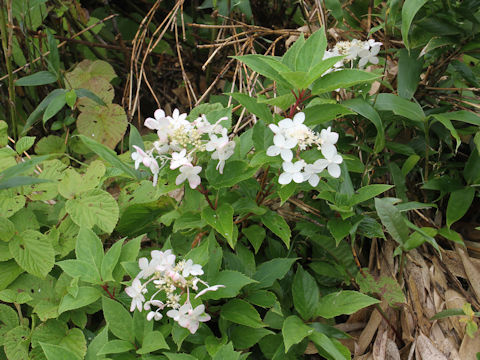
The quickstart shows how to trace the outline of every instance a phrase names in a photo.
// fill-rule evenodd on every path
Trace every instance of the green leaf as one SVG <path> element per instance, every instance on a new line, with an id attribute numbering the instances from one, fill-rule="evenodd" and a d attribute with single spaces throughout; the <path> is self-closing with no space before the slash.
<path id="1" fill-rule="evenodd" d="M 334 217 L 329 220 L 327 224 L 327 227 L 330 232 L 334 238 L 336 242 L 337 245 L 349 234 L 352 228 L 352 225 L 349 220 L 344 220 L 340 218 L 336 218 Z"/>
<path id="2" fill-rule="evenodd" d="M 87 286 L 79 286 L 77 294 L 75 297 L 69 294 L 65 295 L 60 302 L 58 313 L 59 315 L 66 311 L 78 309 L 84 306 L 86 306 L 98 300 L 101 296 L 101 292 L 93 287 Z"/>
<path id="3" fill-rule="evenodd" d="M 248 349 L 256 344 L 264 337 L 268 335 L 275 334 L 271 331 L 263 328 L 254 328 L 241 325 L 236 326 L 232 327 L 231 334 L 231 338 L 234 345 L 236 349 Z"/>
<path id="4" fill-rule="evenodd" d="M 405 0 L 402 9 L 402 23 L 401 28 L 402 38 L 406 48 L 409 49 L 409 42 L 408 37 L 411 24 L 415 16 L 420 9 L 428 0 Z"/>
<path id="5" fill-rule="evenodd" d="M 455 316 L 465 316 L 465 311 L 464 313 L 463 309 L 457 308 L 453 308 L 451 309 L 447 309 L 439 312 L 429 319 L 432 321 L 450 317 Z"/>
<path id="6" fill-rule="evenodd" d="M 232 360 L 236 360 L 240 359 L 241 353 L 239 352 L 234 351 L 232 342 L 227 343 L 229 344 L 223 345 L 222 345 L 212 358 L 212 360 L 222 360 L 227 359 Z"/>
<path id="7" fill-rule="evenodd" d="M 9 220 L 7 218 L 1 217 L 0 218 L 0 240 L 7 242 L 12 238 L 15 233 L 15 227 L 13 223 Z"/>
<path id="8" fill-rule="evenodd" d="M 233 56 L 233 58 L 238 60 L 244 63 L 254 71 L 270 79 L 274 80 L 278 83 L 285 87 L 290 88 L 289 83 L 282 78 L 279 74 L 277 70 L 270 65 L 267 61 L 264 55 L 250 54 L 252 55 L 237 56 Z"/>
<path id="9" fill-rule="evenodd" d="M 118 206 L 116 201 L 108 192 L 98 189 L 94 189 L 81 194 L 77 197 L 66 202 L 66 210 L 70 215 L 72 219 L 77 225 L 91 229 L 95 225 L 105 232 L 110 234 L 113 230 L 118 220 L 119 212 Z"/>
<path id="10" fill-rule="evenodd" d="M 308 126 L 313 127 L 338 118 L 342 116 L 352 114 L 356 114 L 350 110 L 346 107 L 340 104 L 321 104 L 319 105 L 315 105 L 308 107 L 304 110 L 305 115 L 305 119 L 304 123 Z"/>
<path id="11" fill-rule="evenodd" d="M 90 343 L 87 349 L 87 354 L 86 352 L 85 360 L 98 360 L 98 359 L 97 355 L 100 350 L 108 341 L 108 328 L 109 327 L 105 326 Z"/>
<path id="12" fill-rule="evenodd" d="M 54 73 L 58 74 L 60 67 L 60 61 L 59 54 L 57 46 L 57 42 L 51 31 L 47 28 L 47 37 L 49 50 L 50 52 L 48 56 L 49 64 L 49 69 Z"/>
<path id="13" fill-rule="evenodd" d="M 343 102 L 342 105 L 343 105 L 359 114 L 372 122 L 375 127 L 377 131 L 374 148 L 375 153 L 382 151 L 385 146 L 385 133 L 382 121 L 377 111 L 372 107 L 370 103 L 361 98 L 356 98 Z"/>
<path id="14" fill-rule="evenodd" d="M 316 315 L 329 319 L 333 318 L 340 315 L 349 315 L 354 313 L 361 309 L 380 302 L 380 301 L 356 291 L 346 290 L 332 293 L 331 293 L 321 298 L 316 308 Z"/>
<path id="15" fill-rule="evenodd" d="M 293 280 L 292 288 L 293 302 L 296 310 L 304 320 L 308 320 L 314 316 L 315 312 L 315 307 L 319 300 L 319 290 L 315 279 L 306 271 L 300 266 L 299 266 Z"/>
<path id="16" fill-rule="evenodd" d="M 21 155 L 24 151 L 26 151 L 32 147 L 35 141 L 35 137 L 29 136 L 25 136 L 19 139 L 18 139 L 15 145 L 15 149 L 17 152 L 17 153 Z"/>
<path id="17" fill-rule="evenodd" d="M 260 316 L 255 308 L 251 305 L 245 301 L 240 299 L 233 299 L 228 302 L 222 306 L 220 316 L 224 319 L 230 321 L 234 323 L 243 325 L 254 328 L 261 328 L 267 326 L 262 323 Z"/>
<path id="18" fill-rule="evenodd" d="M 216 169 L 217 161 L 213 160 L 209 162 L 205 173 L 210 186 L 216 189 L 231 187 L 242 181 L 247 179 L 254 175 L 257 170 L 258 169 L 249 167 L 248 162 L 237 160 L 226 162 L 224 169 L 223 174 L 220 174 Z"/>
<path id="19" fill-rule="evenodd" d="M 9 167 L 1 172 L 0 173 L 0 180 L 7 179 L 11 177 L 25 173 L 30 171 L 38 164 L 49 158 L 49 156 L 39 156 L 34 158 L 33 158 L 17 164 L 17 165 Z"/>
<path id="20" fill-rule="evenodd" d="M 259 226 L 255 224 L 247 228 L 242 228 L 242 232 L 247 238 L 254 248 L 255 252 L 255 254 L 257 253 L 264 240 L 266 236 L 266 232 L 264 228 Z"/>
<path id="21" fill-rule="evenodd" d="M 243 93 L 228 93 L 225 95 L 230 95 L 242 105 L 251 113 L 257 116 L 262 119 L 268 123 L 272 121 L 273 117 L 271 112 L 267 105 L 258 102 L 255 98 Z"/>
<path id="22" fill-rule="evenodd" d="M 106 146 L 109 148 L 114 149 L 125 133 L 128 123 L 125 111 L 119 104 L 107 104 L 107 106 L 103 106 L 95 105 L 82 107 L 81 112 L 77 119 L 77 128 L 80 134 L 93 139 Z"/>
<path id="23" fill-rule="evenodd" d="M 471 187 L 466 187 L 466 188 L 452 192 L 449 199 L 447 207 L 446 216 L 446 224 L 448 228 L 455 222 L 461 219 L 466 213 L 470 207 L 473 201 L 475 194 L 475 188 Z"/>
<path id="24" fill-rule="evenodd" d="M 256 282 L 254 280 L 241 273 L 237 271 L 231 270 L 225 270 L 221 271 L 209 281 L 212 284 L 224 285 L 224 288 L 220 288 L 216 291 L 211 291 L 206 293 L 202 295 L 201 299 L 206 300 L 211 299 L 216 300 L 224 298 L 231 298 L 237 296 L 242 288 L 247 285 Z"/>
<path id="25" fill-rule="evenodd" d="M 43 278 L 45 278 L 52 268 L 55 262 L 55 255 L 53 247 L 48 238 L 40 232 L 32 230 L 26 230 L 20 234 L 16 235 L 10 240 L 9 245 L 10 252 L 14 257 L 16 262 L 26 271 L 33 275 Z"/>
<path id="26" fill-rule="evenodd" d="M 89 99 L 92 100 L 98 104 L 103 106 L 107 106 L 107 104 L 99 97 L 91 91 L 87 89 L 78 88 L 74 90 L 78 98 L 80 98 L 84 97 Z"/>
<path id="27" fill-rule="evenodd" d="M 109 330 L 117 337 L 122 340 L 130 341 L 132 344 L 135 340 L 135 335 L 133 331 L 133 321 L 131 316 L 129 312 L 118 302 L 109 298 L 103 297 L 102 300 L 102 307 L 105 319 L 107 323 Z"/>
<path id="28" fill-rule="evenodd" d="M 66 102 L 66 93 L 60 93 L 55 97 L 53 98 L 46 108 L 42 119 L 44 126 L 46 122 L 54 116 L 65 106 Z"/>
<path id="29" fill-rule="evenodd" d="M 375 104 L 375 109 L 382 111 L 391 111 L 395 114 L 406 118 L 419 123 L 418 125 L 422 130 L 424 126 L 425 115 L 421 106 L 414 102 L 411 102 L 403 98 L 397 96 L 393 94 L 386 93 L 382 93 L 377 96 L 377 100 Z"/>
<path id="30" fill-rule="evenodd" d="M 291 346 L 299 343 L 306 337 L 313 333 L 314 329 L 311 328 L 305 324 L 303 322 L 298 316 L 293 315 L 286 318 L 283 324 L 282 329 L 282 334 L 284 342 L 285 348 L 285 353 L 287 353 Z"/>
<path id="31" fill-rule="evenodd" d="M 8 360 L 24 360 L 29 359 L 28 354 L 29 345 L 30 341 L 30 331 L 28 327 L 22 326 L 18 326 L 8 331 L 4 336 L 3 334 L 3 342 L 4 346 L 3 349 Z"/>
<path id="32" fill-rule="evenodd" d="M 57 262 L 57 265 L 60 266 L 65 273 L 74 278 L 78 277 L 83 281 L 94 284 L 100 284 L 101 280 L 97 269 L 93 268 L 91 263 L 79 260 L 65 260 L 63 261 Z"/>
<path id="33" fill-rule="evenodd" d="M 288 249 L 290 246 L 291 231 L 290 228 L 284 219 L 284 218 L 275 212 L 269 211 L 261 217 L 261 220 L 266 227 L 279 237 L 280 237 L 285 244 Z"/>
<path id="34" fill-rule="evenodd" d="M 458 149 L 461 144 L 461 139 L 456 129 L 449 118 L 441 114 L 433 114 L 433 118 L 436 119 L 430 123 L 432 124 L 436 121 L 440 122 L 443 125 L 449 130 L 452 136 L 456 141 L 456 146 L 455 151 L 458 151 Z"/>
<path id="35" fill-rule="evenodd" d="M 0 346 L 4 346 L 4 335 L 9 331 L 19 325 L 19 319 L 16 311 L 10 306 L 4 304 L 0 304 Z"/>
<path id="36" fill-rule="evenodd" d="M 398 73 L 397 78 L 398 95 L 405 99 L 410 100 L 416 92 L 418 85 L 420 81 L 420 75 L 422 71 L 423 67 L 423 59 L 417 58 L 418 52 L 410 52 L 406 49 L 401 49 L 399 52 Z"/>
<path id="37" fill-rule="evenodd" d="M 296 63 L 295 70 L 299 71 L 310 72 L 314 66 L 321 62 L 322 62 L 326 47 L 327 43 L 325 32 L 325 28 L 322 27 L 309 36 L 301 48 L 296 59 Z"/>
<path id="38" fill-rule="evenodd" d="M 375 200 L 375 207 L 378 214 L 382 223 L 385 227 L 394 240 L 398 242 L 401 245 L 405 243 L 408 239 L 409 233 L 405 220 L 398 209 L 386 198 L 381 199 L 377 198 Z"/>
<path id="39" fill-rule="evenodd" d="M 340 352 L 331 339 L 324 334 L 319 332 L 314 332 L 309 335 L 309 339 L 313 342 L 319 351 L 323 350 L 334 360 L 347 360 L 351 359 L 351 356 L 346 356 Z"/>
<path id="40" fill-rule="evenodd" d="M 77 95 L 74 89 L 71 90 L 67 92 L 66 91 L 65 98 L 66 104 L 73 110 L 75 106 L 77 99 Z"/>
<path id="41" fill-rule="evenodd" d="M 295 41 L 293 45 L 291 45 L 287 52 L 283 55 L 282 60 L 283 64 L 287 65 L 292 71 L 298 70 L 296 68 L 296 66 L 297 58 L 305 42 L 304 34 L 302 32 L 296 41 Z"/>
<path id="42" fill-rule="evenodd" d="M 374 184 L 372 185 L 368 185 L 361 188 L 356 191 L 356 194 L 353 195 L 353 200 L 352 205 L 355 205 L 363 202 L 368 200 L 389 190 L 393 187 L 392 185 L 382 184 Z"/>
<path id="43" fill-rule="evenodd" d="M 169 360 L 198 360 L 197 357 L 188 354 L 180 353 L 163 353 L 168 359 Z"/>
<path id="44" fill-rule="evenodd" d="M 134 169 L 120 160 L 114 151 L 101 144 L 96 141 L 82 135 L 78 135 L 82 141 L 89 149 L 95 153 L 100 157 L 111 164 L 113 166 L 121 170 L 132 178 L 139 180 L 141 178 L 138 172 Z"/>
<path id="45" fill-rule="evenodd" d="M 0 277 L 0 290 L 4 289 L 14 281 L 18 276 L 24 272 L 24 270 L 20 267 L 17 264 L 14 260 L 10 260 L 8 261 L 0 262 L 0 272 L 2 275 L 2 277 Z"/>
<path id="46" fill-rule="evenodd" d="M 40 344 L 44 352 L 47 359 L 48 360 L 63 360 L 67 358 L 69 359 L 76 360 L 76 359 L 80 360 L 81 358 L 71 351 L 65 347 L 63 346 L 45 343 L 40 342 Z"/>
<path id="47" fill-rule="evenodd" d="M 209 207 L 204 208 L 202 212 L 202 218 L 211 226 L 224 237 L 226 238 L 228 242 L 232 249 L 235 247 L 236 239 L 234 232 L 233 216 L 234 210 L 232 206 L 227 203 L 222 203 L 215 211 Z"/>
<path id="48" fill-rule="evenodd" d="M 101 277 L 103 281 L 114 281 L 112 275 L 120 257 L 122 249 L 122 245 L 124 241 L 124 239 L 118 241 L 108 250 L 103 259 L 101 266 Z"/>
<path id="49" fill-rule="evenodd" d="M 57 79 L 57 75 L 51 72 L 47 71 L 40 71 L 38 72 L 21 78 L 15 81 L 15 86 L 37 86 L 49 84 L 55 82 Z"/>
<path id="50" fill-rule="evenodd" d="M 123 340 L 112 340 L 105 343 L 105 345 L 97 352 L 97 356 L 101 355 L 112 354 L 116 354 L 120 353 L 129 352 L 130 350 L 134 350 L 135 348 L 133 344 L 127 341 Z"/>
<path id="51" fill-rule="evenodd" d="M 337 71 L 327 74 L 316 81 L 314 83 L 312 87 L 312 94 L 316 95 L 328 92 L 333 91 L 339 88 L 347 88 L 359 84 L 364 83 L 371 82 L 379 78 L 379 76 L 375 74 L 360 70 L 352 69 L 346 69 Z"/>
<path id="52" fill-rule="evenodd" d="M 297 259 L 295 258 L 276 258 L 269 261 L 262 263 L 257 269 L 252 278 L 260 283 L 252 285 L 252 288 L 256 289 L 267 288 L 273 285 L 274 281 L 278 279 L 282 279 L 290 269 L 292 265 Z"/>
<path id="53" fill-rule="evenodd" d="M 147 354 L 155 351 L 161 349 L 170 349 L 164 338 L 163 334 L 159 331 L 151 331 L 145 335 L 141 349 L 137 350 L 137 354 Z"/>
<path id="54" fill-rule="evenodd" d="M 101 241 L 95 233 L 91 229 L 81 227 L 77 237 L 75 250 L 76 256 L 78 260 L 86 262 L 90 264 L 99 272 L 102 262 L 104 256 L 103 245 Z"/>
<path id="55" fill-rule="evenodd" d="M 37 120 L 54 98 L 58 97 L 61 94 L 65 94 L 67 90 L 63 89 L 55 89 L 47 95 L 37 107 L 29 116 L 26 121 L 25 125 L 22 131 L 22 135 L 26 133 L 30 128 Z"/>

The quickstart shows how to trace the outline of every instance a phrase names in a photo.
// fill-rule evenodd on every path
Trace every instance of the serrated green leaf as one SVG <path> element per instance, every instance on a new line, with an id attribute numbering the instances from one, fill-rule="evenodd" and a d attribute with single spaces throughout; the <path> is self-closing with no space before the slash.
<path id="1" fill-rule="evenodd" d="M 112 281 L 114 280 L 112 276 L 114 270 L 117 264 L 121 254 L 122 249 L 122 245 L 125 239 L 121 239 L 114 244 L 107 252 L 104 257 L 101 266 L 101 270 L 100 274 L 103 281 Z"/>
<path id="2" fill-rule="evenodd" d="M 102 307 L 105 319 L 107 323 L 109 330 L 117 337 L 122 340 L 130 341 L 132 344 L 135 340 L 135 336 L 133 332 L 133 321 L 131 316 L 129 312 L 118 302 L 109 298 L 103 297 L 102 300 Z"/>
<path id="3" fill-rule="evenodd" d="M 52 268 L 55 262 L 55 254 L 52 245 L 47 237 L 38 231 L 30 230 L 26 230 L 20 234 L 16 235 L 10 240 L 9 245 L 10 252 L 14 257 L 16 262 L 26 271 L 33 275 L 43 278 L 45 278 Z"/>
<path id="4" fill-rule="evenodd" d="M 24 136 L 17 140 L 16 144 L 15 145 L 15 149 L 17 152 L 17 153 L 21 155 L 23 152 L 29 150 L 33 145 L 35 141 L 35 137 L 33 136 Z"/>
<path id="5" fill-rule="evenodd" d="M 264 240 L 266 236 L 266 232 L 264 228 L 259 226 L 255 224 L 247 228 L 242 228 L 242 232 L 247 238 L 254 248 L 255 252 L 255 254 L 257 253 Z"/>
<path id="6" fill-rule="evenodd" d="M 67 200 L 66 205 L 66 210 L 70 215 L 72 219 L 77 225 L 91 229 L 95 225 L 105 232 L 110 234 L 113 230 L 118 220 L 119 212 L 117 203 L 113 197 L 108 193 L 99 189 L 94 189 L 81 194 L 76 198 Z"/>
<path id="7" fill-rule="evenodd" d="M 261 328 L 267 326 L 262 323 L 260 316 L 255 308 L 251 305 L 245 301 L 240 299 L 233 299 L 228 302 L 222 306 L 220 316 L 226 320 L 230 321 L 234 323 L 254 328 Z"/>
<path id="8" fill-rule="evenodd" d="M 100 291 L 92 287 L 88 286 L 79 286 L 77 294 L 75 297 L 70 294 L 67 294 L 61 299 L 58 311 L 59 315 L 66 311 L 78 309 L 84 306 L 86 306 L 94 302 L 101 297 Z"/>
<path id="9" fill-rule="evenodd" d="M 66 358 L 74 360 L 80 360 L 81 358 L 63 346 L 44 343 L 40 343 L 41 346 L 44 352 L 47 359 L 48 360 L 62 360 Z"/>
<path id="10" fill-rule="evenodd" d="M 283 324 L 282 329 L 282 334 L 284 342 L 285 348 L 285 353 L 287 353 L 291 346 L 297 344 L 305 338 L 314 332 L 314 330 L 305 324 L 303 322 L 299 317 L 293 315 L 286 318 Z"/>
<path id="11" fill-rule="evenodd" d="M 331 293 L 321 298 L 316 308 L 316 315 L 329 319 L 345 314 L 350 315 L 363 308 L 380 302 L 380 301 L 356 291 L 346 290 L 335 292 L 336 293 Z"/>
<path id="12" fill-rule="evenodd" d="M 142 346 L 138 351 L 137 349 L 137 354 L 147 354 L 155 351 L 161 349 L 171 349 L 166 342 L 162 333 L 158 331 L 151 331 L 145 335 L 143 341 Z"/>
<path id="13" fill-rule="evenodd" d="M 336 71 L 325 75 L 316 81 L 314 83 L 312 87 L 312 94 L 316 95 L 328 92 L 333 91 L 339 88 L 347 88 L 359 84 L 364 83 L 371 82 L 379 78 L 379 76 L 375 74 L 360 70 L 352 69 L 343 69 L 345 70 Z"/>
<path id="14" fill-rule="evenodd" d="M 104 344 L 104 346 L 98 351 L 97 355 L 115 354 L 127 352 L 135 349 L 134 345 L 130 342 L 123 340 L 111 340 Z"/>
<path id="15" fill-rule="evenodd" d="M 224 285 L 224 288 L 220 288 L 216 291 L 211 291 L 206 293 L 200 298 L 204 300 L 210 299 L 217 300 L 223 298 L 229 298 L 237 296 L 242 288 L 247 285 L 256 282 L 254 280 L 241 273 L 237 271 L 231 270 L 222 270 L 210 280 L 208 281 L 212 284 Z"/>
<path id="16" fill-rule="evenodd" d="M 290 269 L 292 265 L 297 259 L 295 258 L 276 258 L 261 264 L 253 276 L 254 280 L 258 281 L 258 284 L 252 285 L 252 288 L 257 289 L 266 288 L 271 287 L 275 280 L 283 278 Z"/>

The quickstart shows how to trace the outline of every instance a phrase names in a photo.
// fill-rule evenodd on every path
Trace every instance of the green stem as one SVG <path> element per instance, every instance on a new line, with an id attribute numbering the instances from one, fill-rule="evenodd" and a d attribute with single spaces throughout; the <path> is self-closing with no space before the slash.
<path id="1" fill-rule="evenodd" d="M 2 45 L 8 77 L 8 88 L 10 108 L 10 125 L 12 129 L 12 134 L 15 141 L 17 138 L 16 111 L 15 93 L 15 89 L 13 80 L 12 63 L 12 37 L 13 35 L 12 28 L 7 28 L 7 22 L 5 17 L 5 13 L 4 10 L 0 11 L 0 25 L 2 41 Z M 12 0 L 1 0 L 2 7 L 8 14 L 9 23 L 11 23 L 12 13 Z"/>
<path id="2" fill-rule="evenodd" d="M 429 121 L 425 122 L 425 173 L 424 180 L 425 182 L 428 180 L 429 172 L 428 163 L 429 165 L 429 126 L 428 122 Z"/>

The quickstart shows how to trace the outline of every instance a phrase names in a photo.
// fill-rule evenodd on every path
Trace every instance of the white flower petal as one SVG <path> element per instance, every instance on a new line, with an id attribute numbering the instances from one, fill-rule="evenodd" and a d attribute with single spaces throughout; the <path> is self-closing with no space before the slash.
<path id="1" fill-rule="evenodd" d="M 292 180 L 292 174 L 290 173 L 285 173 L 287 172 L 280 174 L 278 182 L 283 185 L 289 184 Z"/>
<path id="2" fill-rule="evenodd" d="M 339 165 L 334 163 L 332 163 L 328 165 L 328 171 L 331 176 L 335 178 L 338 178 L 341 174 L 341 170 Z"/>

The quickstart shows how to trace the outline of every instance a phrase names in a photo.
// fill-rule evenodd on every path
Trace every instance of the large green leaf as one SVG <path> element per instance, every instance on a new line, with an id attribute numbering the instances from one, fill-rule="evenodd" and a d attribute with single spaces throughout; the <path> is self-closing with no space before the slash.
<path id="1" fill-rule="evenodd" d="M 352 111 L 347 107 L 346 107 L 341 104 L 320 104 L 307 107 L 304 111 L 305 115 L 305 125 L 312 127 L 334 120 L 341 116 L 354 114 L 356 113 Z"/>
<path id="2" fill-rule="evenodd" d="M 95 288 L 88 286 L 81 286 L 78 288 L 78 292 L 75 297 L 70 294 L 66 294 L 62 299 L 60 303 L 58 311 L 59 315 L 65 311 L 78 309 L 82 307 L 90 304 L 94 302 L 100 298 L 101 292 Z"/>
<path id="3" fill-rule="evenodd" d="M 384 111 L 392 111 L 394 114 L 399 115 L 418 123 L 418 125 L 422 130 L 424 126 L 425 115 L 421 106 L 414 102 L 409 101 L 393 94 L 383 93 L 378 95 L 376 100 L 375 107 L 377 110 Z"/>
<path id="4" fill-rule="evenodd" d="M 77 128 L 80 134 L 89 137 L 110 148 L 113 149 L 122 138 L 125 133 L 128 123 L 125 111 L 120 105 L 114 104 L 109 104 L 106 106 L 92 104 L 87 107 L 84 107 L 77 120 Z"/>
<path id="5" fill-rule="evenodd" d="M 367 119 L 372 122 L 376 129 L 377 133 L 375 141 L 374 150 L 377 153 L 383 150 L 385 146 L 385 133 L 382 120 L 377 112 L 368 102 L 361 98 L 356 98 L 343 102 L 342 105 L 343 105 L 359 114 Z"/>
<path id="6" fill-rule="evenodd" d="M 262 119 L 268 123 L 272 121 L 273 116 L 270 110 L 266 104 L 259 103 L 256 99 L 246 94 L 240 93 L 229 93 L 225 95 L 230 95 L 242 105 L 251 113 L 257 116 Z"/>
<path id="7" fill-rule="evenodd" d="M 253 284 L 252 287 L 256 289 L 265 288 L 271 287 L 275 280 L 283 278 L 290 269 L 291 265 L 298 259 L 294 258 L 276 258 L 269 261 L 262 263 L 257 269 L 257 270 L 253 276 L 253 279 L 259 282 L 258 284 Z"/>
<path id="8" fill-rule="evenodd" d="M 299 317 L 293 315 L 286 318 L 283 324 L 282 328 L 282 332 L 285 348 L 285 353 L 287 353 L 291 346 L 297 344 L 305 338 L 314 332 L 314 329 L 306 325 Z"/>
<path id="9" fill-rule="evenodd" d="M 345 290 L 340 292 L 331 293 L 321 298 L 316 308 L 316 315 L 329 319 L 333 318 L 340 315 L 350 315 L 363 308 L 380 302 L 380 301 L 356 291 Z"/>
<path id="10" fill-rule="evenodd" d="M 108 193 L 99 189 L 94 189 L 81 194 L 77 197 L 66 202 L 66 210 L 70 215 L 72 219 L 77 225 L 91 229 L 96 225 L 102 230 L 107 233 L 111 233 L 115 227 L 118 220 L 119 212 L 117 203 L 113 197 Z"/>
<path id="11" fill-rule="evenodd" d="M 410 52 L 405 49 L 401 49 L 399 53 L 398 72 L 397 79 L 398 95 L 406 99 L 410 100 L 415 93 L 417 88 L 420 81 L 420 76 L 423 66 L 423 58 L 418 58 L 418 51 L 412 51 Z"/>
<path id="12" fill-rule="evenodd" d="M 314 66 L 321 62 L 322 62 L 325 51 L 327 44 L 327 42 L 324 28 L 320 28 L 319 30 L 310 35 L 301 48 L 298 55 L 296 59 L 296 64 L 295 68 L 297 71 L 310 72 Z"/>
<path id="13" fill-rule="evenodd" d="M 378 215 L 382 223 L 385 227 L 394 240 L 400 244 L 404 244 L 408 239 L 409 231 L 405 220 L 398 209 L 396 209 L 389 199 L 383 198 L 375 198 L 375 207 Z"/>
<path id="14" fill-rule="evenodd" d="M 154 351 L 161 349 L 170 349 L 164 338 L 163 334 L 159 331 L 151 331 L 146 334 L 143 340 L 142 347 L 136 352 L 139 354 L 147 354 Z"/>
<path id="15" fill-rule="evenodd" d="M 461 219 L 466 213 L 470 207 L 473 201 L 475 194 L 475 188 L 471 187 L 466 187 L 463 189 L 454 191 L 451 194 L 448 202 L 446 214 L 446 224 L 448 228 L 455 222 Z"/>
<path id="16" fill-rule="evenodd" d="M 120 160 L 115 152 L 104 145 L 88 137 L 82 135 L 78 135 L 82 141 L 88 148 L 113 166 L 121 170 L 126 174 L 133 178 L 140 179 L 140 174 L 134 169 Z"/>
<path id="17" fill-rule="evenodd" d="M 349 350 L 337 341 L 337 345 L 342 346 L 345 354 L 341 352 L 336 345 L 333 340 L 326 335 L 322 333 L 318 332 L 314 332 L 308 337 L 315 345 L 319 351 L 319 354 L 326 357 L 330 360 L 350 360 L 351 358 Z M 324 351 L 327 354 L 323 354 Z"/>
<path id="18" fill-rule="evenodd" d="M 343 69 L 345 70 L 336 71 L 325 75 L 316 81 L 314 83 L 312 87 L 312 94 L 316 95 L 328 92 L 333 91 L 339 88 L 347 88 L 359 84 L 363 83 L 372 82 L 380 77 L 376 74 L 360 70 L 352 69 Z"/>
<path id="19" fill-rule="evenodd" d="M 251 305 L 245 301 L 240 299 L 233 299 L 228 302 L 222 306 L 221 313 L 221 317 L 234 323 L 243 325 L 254 328 L 261 328 L 267 326 L 262 323 L 260 316 L 256 309 Z"/>
<path id="20" fill-rule="evenodd" d="M 315 308 L 319 299 L 319 291 L 318 286 L 314 278 L 300 266 L 299 266 L 295 275 L 292 286 L 293 302 L 296 310 L 304 320 L 308 320 L 314 316 L 315 312 Z"/>
<path id="21" fill-rule="evenodd" d="M 266 227 L 279 237 L 280 237 L 285 244 L 288 249 L 290 245 L 291 232 L 290 228 L 286 222 L 283 217 L 282 217 L 277 213 L 269 210 L 266 214 L 262 215 L 261 220 Z"/>
<path id="22" fill-rule="evenodd" d="M 18 86 L 37 86 L 49 84 L 55 82 L 57 79 L 57 75 L 51 72 L 47 71 L 40 71 L 30 75 L 26 76 L 19 79 L 15 81 L 15 85 Z"/>
<path id="23" fill-rule="evenodd" d="M 229 298 L 237 296 L 242 288 L 247 285 L 256 282 L 256 281 L 237 271 L 231 270 L 222 270 L 209 281 L 211 284 L 215 284 L 224 285 L 224 288 L 220 288 L 216 291 L 211 291 L 206 293 L 200 298 L 204 300 L 211 299 L 216 300 L 224 298 Z"/>
<path id="24" fill-rule="evenodd" d="M 16 262 L 26 271 L 38 277 L 45 278 L 52 268 L 55 262 L 55 253 L 52 245 L 48 237 L 37 231 L 31 230 L 26 230 L 20 234 L 15 235 L 9 242 L 9 248 L 11 253 L 14 257 Z"/>
<path id="25" fill-rule="evenodd" d="M 409 42 L 408 37 L 411 24 L 415 16 L 420 9 L 428 0 L 405 0 L 402 9 L 402 24 L 401 28 L 402 38 L 406 48 L 409 49 Z"/>
<path id="26" fill-rule="evenodd" d="M 132 343 L 135 341 L 135 335 L 133 331 L 133 321 L 131 316 L 129 312 L 118 302 L 109 298 L 103 297 L 102 300 L 102 305 L 104 316 L 110 331 L 117 337 L 120 339 L 128 341 Z"/>

